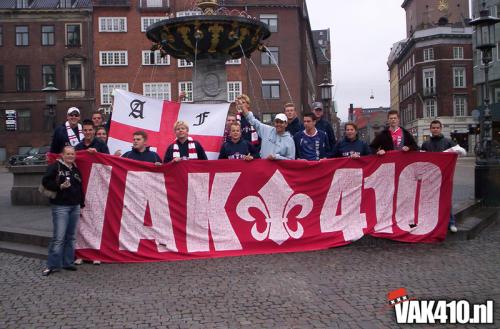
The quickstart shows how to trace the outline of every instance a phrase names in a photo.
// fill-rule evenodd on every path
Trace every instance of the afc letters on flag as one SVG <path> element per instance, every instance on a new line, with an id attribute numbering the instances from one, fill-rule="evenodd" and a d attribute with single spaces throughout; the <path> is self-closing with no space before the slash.
<path id="1" fill-rule="evenodd" d="M 124 153 L 130 150 L 132 145 L 132 135 L 135 131 L 142 130 L 148 134 L 148 146 L 163 158 L 166 148 L 176 140 L 173 127 L 175 122 L 179 120 L 186 121 L 189 125 L 189 136 L 201 143 L 209 159 L 217 159 L 220 148 L 222 144 L 226 118 L 230 103 L 212 104 L 202 104 L 180 103 L 156 99 L 122 90 L 116 89 L 114 99 L 113 111 L 108 142 L 108 146 L 111 154 L 118 150 Z"/>

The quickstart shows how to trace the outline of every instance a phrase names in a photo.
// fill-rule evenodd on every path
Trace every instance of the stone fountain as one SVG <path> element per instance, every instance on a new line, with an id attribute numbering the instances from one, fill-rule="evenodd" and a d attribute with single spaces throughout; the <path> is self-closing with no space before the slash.
<path id="1" fill-rule="evenodd" d="M 262 41 L 271 36 L 267 25 L 243 11 L 231 10 L 219 6 L 216 0 L 213 1 L 198 1 L 195 7 L 190 10 L 196 14 L 191 16 L 172 18 L 160 21 L 150 26 L 147 30 L 146 35 L 153 43 L 151 50 L 160 50 L 162 56 L 170 55 L 178 59 L 184 59 L 194 64 L 193 77 L 194 101 L 200 103 L 218 103 L 227 101 L 227 78 L 225 66 L 226 61 L 243 57 L 249 57 L 256 49 L 263 51 Z"/>

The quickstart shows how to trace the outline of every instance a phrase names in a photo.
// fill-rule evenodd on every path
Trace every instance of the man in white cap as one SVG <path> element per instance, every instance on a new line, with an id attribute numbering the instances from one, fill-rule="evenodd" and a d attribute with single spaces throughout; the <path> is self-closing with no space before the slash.
<path id="1" fill-rule="evenodd" d="M 241 107 L 242 113 L 250 125 L 251 125 L 255 128 L 258 135 L 261 139 L 261 145 L 260 156 L 262 159 L 277 160 L 291 160 L 295 159 L 295 145 L 292 137 L 289 132 L 286 131 L 287 123 L 287 118 L 285 114 L 279 113 L 275 116 L 274 123 L 274 127 L 262 123 L 254 117 L 253 113 L 249 111 L 248 107 Z"/>
<path id="2" fill-rule="evenodd" d="M 84 139 L 84 137 L 81 124 L 79 123 L 80 119 L 80 110 L 75 107 L 70 107 L 67 112 L 67 121 L 62 125 L 56 128 L 54 132 L 50 150 L 50 152 L 58 154 L 62 152 L 65 146 L 75 146 Z"/>
<path id="3" fill-rule="evenodd" d="M 323 104 L 320 102 L 314 102 L 312 105 L 312 109 L 317 119 L 316 124 L 316 129 L 323 131 L 327 134 L 329 142 L 330 147 L 332 148 L 336 144 L 336 140 L 334 131 L 330 123 L 324 119 L 323 118 Z"/>

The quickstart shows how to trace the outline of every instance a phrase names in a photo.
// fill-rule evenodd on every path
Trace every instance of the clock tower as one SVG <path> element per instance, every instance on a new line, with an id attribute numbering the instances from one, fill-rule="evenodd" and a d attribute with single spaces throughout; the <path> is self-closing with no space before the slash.
<path id="1" fill-rule="evenodd" d="M 402 7 L 406 12 L 406 17 L 407 37 L 410 37 L 415 31 L 440 26 L 466 27 L 465 19 L 469 17 L 469 0 L 405 0 L 402 5 Z"/>

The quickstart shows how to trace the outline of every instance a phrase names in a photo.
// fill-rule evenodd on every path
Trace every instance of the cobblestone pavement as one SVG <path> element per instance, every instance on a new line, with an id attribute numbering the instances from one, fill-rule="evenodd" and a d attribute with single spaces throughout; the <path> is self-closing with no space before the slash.
<path id="1" fill-rule="evenodd" d="M 387 292 L 404 286 L 412 299 L 466 299 L 477 304 L 491 298 L 496 301 L 494 316 L 496 325 L 484 326 L 498 329 L 500 292 L 498 281 L 500 258 L 500 224 L 494 224 L 476 240 L 414 245 L 391 242 L 361 244 L 315 252 L 251 256 L 166 263 L 81 265 L 76 272 L 56 273 L 48 277 L 40 276 L 45 261 L 0 252 L 0 328 L 396 328 L 394 311 L 386 306 Z M 482 328 L 477 326 L 462 326 L 462 328 Z"/>

